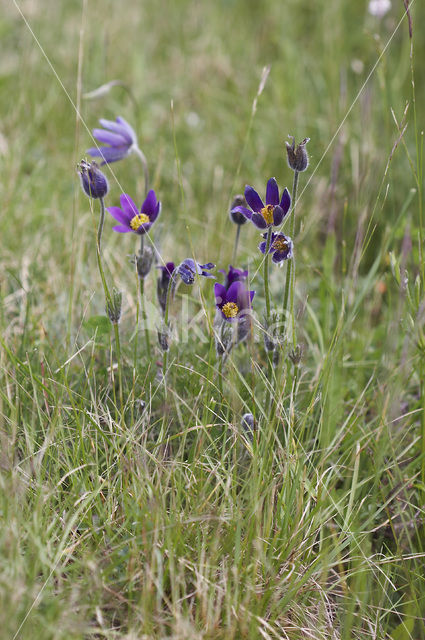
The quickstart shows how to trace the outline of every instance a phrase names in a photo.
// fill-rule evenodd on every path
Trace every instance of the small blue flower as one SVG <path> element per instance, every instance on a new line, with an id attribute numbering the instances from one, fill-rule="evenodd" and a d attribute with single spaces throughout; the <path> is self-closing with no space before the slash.
<path id="1" fill-rule="evenodd" d="M 192 259 L 187 258 L 177 268 L 177 272 L 180 276 L 183 282 L 188 285 L 192 285 L 194 283 L 196 274 L 204 277 L 211 278 L 216 278 L 211 274 L 207 272 L 214 268 L 216 264 L 209 263 L 202 265 Z"/>
<path id="2" fill-rule="evenodd" d="M 110 146 L 94 147 L 87 150 L 87 153 L 93 157 L 102 157 L 102 164 L 111 163 L 125 158 L 137 145 L 137 139 L 134 129 L 121 117 L 117 117 L 115 122 L 103 119 L 98 120 L 104 129 L 94 129 L 92 133 L 95 139 Z"/>

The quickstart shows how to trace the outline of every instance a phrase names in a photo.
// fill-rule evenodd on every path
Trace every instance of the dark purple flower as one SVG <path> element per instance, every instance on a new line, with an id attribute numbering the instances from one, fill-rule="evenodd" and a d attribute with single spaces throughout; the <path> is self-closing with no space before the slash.
<path id="1" fill-rule="evenodd" d="M 248 270 L 240 270 L 230 265 L 227 273 L 222 269 L 218 272 L 225 274 L 225 280 L 224 285 L 227 289 L 233 282 L 239 281 L 243 281 L 247 279 L 248 275 Z"/>
<path id="2" fill-rule="evenodd" d="M 230 322 L 241 319 L 245 315 L 249 314 L 253 297 L 256 291 L 248 291 L 242 282 L 236 281 L 227 288 L 219 283 L 214 284 L 214 290 L 216 301 L 216 306 L 219 310 L 224 320 Z"/>
<path id="3" fill-rule="evenodd" d="M 101 172 L 96 162 L 87 162 L 86 160 L 82 160 L 79 164 L 77 169 L 79 174 L 82 188 L 88 196 L 95 199 L 100 198 L 104 198 L 108 191 L 109 187 L 106 176 Z"/>
<path id="4" fill-rule="evenodd" d="M 209 263 L 202 265 L 192 259 L 187 258 L 177 268 L 177 272 L 185 284 L 191 285 L 194 283 L 196 274 L 209 278 L 216 278 L 211 274 L 207 272 L 214 268 L 216 264 Z"/>
<path id="5" fill-rule="evenodd" d="M 173 274 L 175 270 L 175 265 L 173 262 L 169 262 L 162 266 L 156 267 L 161 270 L 161 274 L 157 281 L 157 294 L 159 303 L 163 313 L 165 313 L 167 293 L 169 284 Z"/>
<path id="6" fill-rule="evenodd" d="M 269 253 L 273 253 L 272 261 L 277 264 L 281 263 L 283 261 L 293 257 L 293 242 L 289 236 L 285 236 L 281 231 L 277 233 L 272 233 L 270 241 Z M 260 243 L 258 248 L 265 255 L 267 243 L 265 239 L 264 241 Z M 267 238 L 267 234 L 263 234 L 263 238 Z"/>
<path id="7" fill-rule="evenodd" d="M 275 178 L 270 178 L 267 184 L 266 193 L 266 203 L 265 205 L 256 190 L 252 187 L 247 185 L 245 188 L 245 197 L 250 209 L 243 206 L 237 206 L 232 210 L 243 214 L 246 218 L 251 220 L 258 228 L 263 229 L 273 226 L 279 226 L 290 209 L 291 199 L 288 189 L 284 189 L 281 197 L 279 201 L 279 189 Z"/>
<path id="8" fill-rule="evenodd" d="M 245 205 L 245 197 L 239 193 L 235 197 L 230 207 L 230 211 L 229 213 L 231 221 L 235 224 L 239 226 L 243 225 L 247 222 L 247 218 L 237 210 L 237 207 Z"/>
<path id="9" fill-rule="evenodd" d="M 122 194 L 120 197 L 121 208 L 117 207 L 107 207 L 107 211 L 121 224 L 113 227 L 114 231 L 121 233 L 133 232 L 142 235 L 148 232 L 160 213 L 161 205 L 160 201 L 157 201 L 154 190 L 150 190 L 139 212 L 133 200 L 126 194 Z"/>
<path id="10" fill-rule="evenodd" d="M 92 133 L 95 139 L 110 146 L 94 147 L 87 150 L 87 153 L 93 157 L 102 157 L 102 165 L 106 163 L 111 163 L 122 159 L 128 155 L 137 144 L 137 137 L 132 127 L 121 117 L 117 117 L 115 122 L 104 119 L 98 120 L 104 129 L 94 129 Z"/>

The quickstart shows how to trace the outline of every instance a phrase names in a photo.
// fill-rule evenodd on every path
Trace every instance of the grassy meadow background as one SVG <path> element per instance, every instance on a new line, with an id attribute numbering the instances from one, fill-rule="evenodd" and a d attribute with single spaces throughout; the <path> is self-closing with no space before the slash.
<path id="1" fill-rule="evenodd" d="M 214 0 L 3 1 L 0 22 L 0 168 L 0 639 L 290 639 L 425 639 L 424 521 L 425 423 L 424 263 L 420 251 L 423 198 L 422 145 L 425 111 L 423 0 L 412 1 L 415 95 L 412 88 L 409 28 L 401 0 L 380 20 L 368 14 L 365 0 Z M 75 166 L 92 143 L 89 133 L 101 116 L 112 119 L 119 114 L 133 124 L 150 165 L 152 184 L 163 203 L 162 215 L 151 234 L 164 259 L 178 262 L 189 256 L 226 268 L 231 261 L 235 231 L 227 213 L 231 199 L 249 183 L 262 192 L 270 175 L 291 189 L 292 178 L 283 145 L 289 134 L 309 138 L 310 168 L 301 175 L 295 244 L 297 336 L 305 351 L 297 369 L 286 356 L 269 381 L 261 340 L 235 349 L 225 368 L 226 379 L 221 393 L 214 350 L 192 330 L 186 342 L 172 344 L 167 397 L 156 376 L 162 357 L 152 332 L 153 356 L 148 360 L 137 327 L 137 279 L 127 257 L 137 249 L 135 236 L 113 234 L 108 216 L 102 242 L 107 275 L 123 293 L 122 343 L 126 409 L 124 420 L 114 407 L 115 355 L 112 333 L 95 332 L 89 319 L 104 313 L 104 298 L 96 263 L 97 207 L 81 192 Z M 117 204 L 121 187 L 141 204 L 144 180 L 136 157 L 114 164 L 107 204 Z M 249 223 L 242 228 L 237 264 L 255 274 L 260 262 L 257 231 Z M 213 286 L 207 281 L 189 291 L 191 312 L 214 316 Z M 244 412 L 254 413 L 258 429 L 252 443 L 239 424 Z M 94 100 L 81 97 L 112 79 L 125 84 Z M 286 270 L 272 269 L 273 299 L 281 300 Z M 254 307 L 260 317 L 264 302 L 261 270 L 254 279 Z M 266 65 L 272 65 L 253 117 L 253 103 Z M 271 384 L 276 405 L 270 418 L 264 400 Z M 146 283 L 148 300 L 155 300 L 155 272 Z M 199 314 L 198 324 L 209 338 L 208 321 Z"/>

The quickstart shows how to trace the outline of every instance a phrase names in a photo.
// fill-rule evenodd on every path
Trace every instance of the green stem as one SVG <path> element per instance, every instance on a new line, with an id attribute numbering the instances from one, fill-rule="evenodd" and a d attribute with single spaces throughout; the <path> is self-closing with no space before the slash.
<path id="1" fill-rule="evenodd" d="M 266 312 L 266 318 L 268 322 L 270 318 L 271 308 L 270 302 L 269 279 L 269 253 L 270 245 L 271 241 L 272 227 L 270 226 L 267 233 L 266 246 L 264 264 L 264 286 L 265 290 Z"/>
<path id="2" fill-rule="evenodd" d="M 106 300 L 108 306 L 112 309 L 112 300 L 106 280 L 101 258 L 101 240 L 103 231 L 105 212 L 104 199 L 100 197 L 100 215 L 97 236 L 97 261 Z M 113 323 L 114 329 L 118 365 L 119 387 L 120 408 L 121 414 L 123 410 L 123 401 L 122 378 L 121 355 L 119 333 L 117 323 Z"/>
<path id="3" fill-rule="evenodd" d="M 170 305 L 171 295 L 173 287 L 174 278 L 171 275 L 168 286 L 166 301 L 164 317 L 164 325 L 167 331 L 168 329 L 169 307 Z M 168 351 L 164 351 L 163 358 L 163 378 L 165 382 L 166 376 L 167 365 L 168 355 Z"/>
<path id="4" fill-rule="evenodd" d="M 145 190 L 145 194 L 147 194 L 149 187 L 149 174 L 147 161 L 146 157 L 142 151 L 138 146 L 134 146 L 134 151 L 139 158 L 142 164 L 144 174 Z"/>
<path id="5" fill-rule="evenodd" d="M 103 230 L 105 214 L 105 209 L 104 202 L 103 198 L 100 198 L 100 215 L 97 236 L 97 259 L 99 271 L 106 299 L 108 304 L 111 304 L 111 298 L 104 273 L 101 257 L 101 241 Z"/>
<path id="6" fill-rule="evenodd" d="M 141 315 L 146 345 L 146 349 L 149 361 L 151 360 L 151 353 L 150 342 L 149 331 L 146 325 L 147 321 L 146 307 L 145 303 L 144 286 L 144 278 L 139 276 L 139 282 L 141 302 L 142 311 Z M 142 258 L 144 250 L 144 237 L 145 236 L 141 235 L 140 248 L 140 258 Z"/>
<path id="7" fill-rule="evenodd" d="M 287 265 L 285 289 L 283 301 L 283 322 L 286 323 L 286 316 L 288 309 L 289 292 L 291 288 L 291 305 L 293 300 L 292 296 L 293 292 L 292 285 L 294 280 L 293 275 L 293 269 L 294 257 L 288 261 Z M 291 213 L 290 236 L 293 242 L 295 233 L 295 213 L 297 194 L 299 172 L 294 170 L 294 174 L 292 190 L 292 208 Z"/>
<path id="8" fill-rule="evenodd" d="M 238 245 L 239 241 L 240 231 L 241 225 L 237 225 L 237 227 L 235 241 L 233 252 L 233 256 L 232 261 L 234 263 L 236 259 Z"/>
<path id="9" fill-rule="evenodd" d="M 119 392 L 119 396 L 120 410 L 122 416 L 123 414 L 123 409 L 124 405 L 123 400 L 123 391 L 122 374 L 121 351 L 120 343 L 119 330 L 118 323 L 113 323 L 114 328 L 115 342 L 116 353 L 117 357 L 118 371 Z"/>

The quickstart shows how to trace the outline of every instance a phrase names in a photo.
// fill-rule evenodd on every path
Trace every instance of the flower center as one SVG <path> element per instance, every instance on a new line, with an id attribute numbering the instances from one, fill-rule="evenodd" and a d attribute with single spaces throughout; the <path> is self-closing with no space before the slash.
<path id="1" fill-rule="evenodd" d="M 288 248 L 288 243 L 286 239 L 281 237 L 277 237 L 272 244 L 272 248 L 277 251 L 279 252 L 283 252 L 287 250 Z"/>
<path id="2" fill-rule="evenodd" d="M 131 228 L 135 231 L 137 231 L 142 225 L 150 222 L 149 216 L 147 214 L 141 213 L 135 216 L 131 219 L 130 224 Z"/>
<path id="3" fill-rule="evenodd" d="M 222 311 L 226 318 L 232 318 L 236 317 L 239 311 L 239 309 L 236 303 L 232 302 L 228 302 L 222 306 Z"/>
<path id="4" fill-rule="evenodd" d="M 269 225 L 273 223 L 273 215 L 274 207 L 272 204 L 268 204 L 268 205 L 261 209 L 260 213 L 264 218 L 267 224 Z"/>

